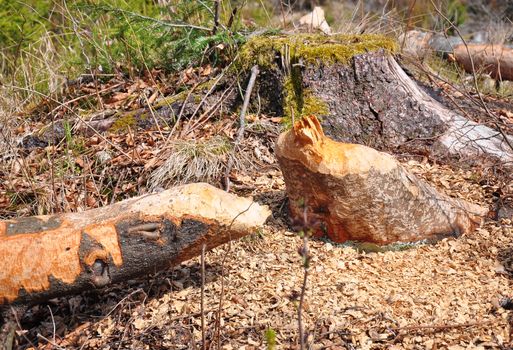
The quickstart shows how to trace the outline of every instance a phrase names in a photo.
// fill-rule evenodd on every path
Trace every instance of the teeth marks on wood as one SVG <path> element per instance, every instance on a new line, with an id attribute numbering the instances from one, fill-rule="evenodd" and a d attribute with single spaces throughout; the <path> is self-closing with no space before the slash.
<path id="1" fill-rule="evenodd" d="M 143 223 L 145 224 L 136 225 L 128 228 L 127 233 L 134 235 L 138 235 L 142 237 L 147 240 L 154 241 L 161 239 L 161 231 L 159 223 Z"/>
<path id="2" fill-rule="evenodd" d="M 108 285 L 111 281 L 109 270 L 109 264 L 112 263 L 112 259 L 109 253 L 105 250 L 103 246 L 91 237 L 86 232 L 82 233 L 79 252 L 80 261 L 85 270 L 86 276 L 95 287 L 98 288 Z"/>

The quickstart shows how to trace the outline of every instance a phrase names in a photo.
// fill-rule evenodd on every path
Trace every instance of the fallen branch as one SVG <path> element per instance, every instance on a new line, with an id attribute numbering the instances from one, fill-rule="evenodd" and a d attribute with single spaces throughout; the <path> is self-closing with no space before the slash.
<path id="1" fill-rule="evenodd" d="M 395 331 L 411 331 L 428 329 L 438 330 L 442 330 L 460 328 L 465 328 L 470 327 L 481 326 L 493 323 L 493 320 L 486 320 L 488 321 L 470 322 L 458 324 L 445 324 L 431 325 L 409 326 L 390 328 L 390 330 Z"/>

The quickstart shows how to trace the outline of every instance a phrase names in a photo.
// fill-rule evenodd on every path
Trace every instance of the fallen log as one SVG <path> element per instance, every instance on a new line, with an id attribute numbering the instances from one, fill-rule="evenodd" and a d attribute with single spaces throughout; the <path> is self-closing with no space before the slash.
<path id="1" fill-rule="evenodd" d="M 506 80 L 513 81 L 513 48 L 506 47 L 502 45 L 486 44 L 461 44 L 454 47 L 453 52 L 454 58 L 468 73 L 481 72 L 490 75 L 493 79 L 500 80 Z"/>
<path id="2" fill-rule="evenodd" d="M 59 296 L 68 295 L 92 288 L 98 288 L 159 270 L 199 255 L 204 244 L 209 249 L 250 233 L 262 225 L 270 213 L 269 209 L 248 199 L 235 196 L 207 184 L 200 183 L 176 187 L 159 193 L 142 196 L 108 206 L 79 213 L 22 218 L 0 222 L 0 304 L 23 305 L 38 303 Z"/>
<path id="3" fill-rule="evenodd" d="M 275 148 L 276 154 L 285 180 L 292 224 L 304 230 L 312 230 L 316 236 L 327 236 L 336 243 L 352 240 L 382 244 L 397 242 L 410 242 L 422 240 L 434 240 L 448 236 L 459 236 L 473 230 L 487 213 L 487 209 L 461 200 L 449 197 L 410 173 L 392 156 L 362 145 L 342 143 L 334 141 L 325 136 L 317 117 L 309 116 L 295 123 L 293 129 L 280 135 Z"/>
<path id="4" fill-rule="evenodd" d="M 433 51 L 440 55 L 458 63 L 468 74 L 479 73 L 489 74 L 492 79 L 513 81 L 513 48 L 504 45 L 489 43 L 464 43 L 462 39 L 458 37 L 449 37 L 439 34 L 429 33 L 417 31 L 409 31 L 406 35 L 399 39 L 400 41 L 404 40 L 405 51 L 410 54 L 421 57 L 425 56 L 427 52 Z"/>

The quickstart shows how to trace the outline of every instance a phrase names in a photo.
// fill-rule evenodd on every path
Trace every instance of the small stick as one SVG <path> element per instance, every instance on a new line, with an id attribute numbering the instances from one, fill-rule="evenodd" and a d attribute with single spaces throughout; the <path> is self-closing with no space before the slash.
<path id="1" fill-rule="evenodd" d="M 206 248 L 205 244 L 202 245 L 201 256 L 201 302 L 200 306 L 201 312 L 201 322 L 202 344 L 202 350 L 206 350 L 206 344 L 205 323 L 204 302 L 205 280 L 205 248 Z"/>
<path id="2" fill-rule="evenodd" d="M 303 265 L 304 273 L 299 303 L 298 308 L 298 323 L 300 342 L 300 349 L 303 350 L 305 349 L 305 341 L 303 324 L 302 319 L 302 311 L 304 303 L 304 298 L 306 291 L 307 285 L 307 281 L 309 270 L 309 257 L 307 229 L 306 227 L 307 223 L 307 205 L 305 200 L 303 218 L 305 229 L 304 227 L 303 234 L 303 246 L 300 252 L 301 256 L 303 260 Z"/>
<path id="3" fill-rule="evenodd" d="M 235 152 L 243 138 L 245 126 L 245 119 L 246 111 L 248 107 L 250 98 L 259 70 L 258 65 L 256 65 L 251 68 L 251 75 L 247 87 L 244 98 L 243 104 L 239 118 L 239 128 L 238 133 L 235 140 L 234 145 L 231 156 L 228 160 L 228 162 L 225 173 L 225 191 L 229 193 L 230 185 L 229 175 L 234 162 L 233 160 Z"/>
<path id="4" fill-rule="evenodd" d="M 404 37 L 401 44 L 401 52 L 403 51 L 406 39 L 407 32 L 408 32 L 411 26 L 411 22 L 412 12 L 415 6 L 416 0 L 411 0 L 408 9 L 407 16 L 407 20 L 405 28 Z"/>
<path id="5" fill-rule="evenodd" d="M 219 26 L 219 22 L 220 4 L 220 0 L 215 0 L 214 5 L 215 9 L 214 20 L 214 26 L 212 30 L 212 34 L 215 35 Z"/>
<path id="6" fill-rule="evenodd" d="M 480 326 L 488 324 L 493 323 L 493 320 L 485 320 L 487 321 L 471 322 L 464 323 L 458 324 L 447 324 L 431 325 L 409 326 L 390 328 L 394 331 L 398 331 L 405 330 L 403 331 L 428 329 L 441 330 L 459 328 L 465 328 L 469 327 Z"/>

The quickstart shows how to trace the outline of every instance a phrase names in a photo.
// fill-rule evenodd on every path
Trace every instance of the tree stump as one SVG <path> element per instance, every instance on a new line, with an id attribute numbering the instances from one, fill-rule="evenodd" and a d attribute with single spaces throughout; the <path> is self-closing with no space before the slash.
<path id="1" fill-rule="evenodd" d="M 296 122 L 292 130 L 280 135 L 276 145 L 276 154 L 285 180 L 292 223 L 304 230 L 312 230 L 316 236 L 326 236 L 336 242 L 352 240 L 382 244 L 397 242 L 410 242 L 428 239 L 433 240 L 448 236 L 458 236 L 469 232 L 475 228 L 487 212 L 485 208 L 444 195 L 428 184 L 411 174 L 392 156 L 361 145 L 336 142 L 325 136 L 316 117 L 310 116 Z"/>
<path id="2" fill-rule="evenodd" d="M 396 47 L 393 41 L 382 37 L 370 35 L 333 35 L 329 36 L 300 34 L 291 36 L 273 36 L 252 38 L 240 52 L 244 65 L 260 64 L 262 73 L 275 78 L 267 80 L 281 84 L 273 88 L 275 95 L 274 101 L 282 105 L 282 113 L 291 125 L 292 120 L 311 114 L 318 116 L 326 135 L 338 141 L 361 144 L 384 151 L 403 152 L 449 158 L 466 164 L 497 165 L 513 169 L 513 137 L 467 119 L 439 103 L 423 90 L 406 74 L 393 57 Z M 257 88 L 256 95 L 269 95 L 269 83 Z"/>

